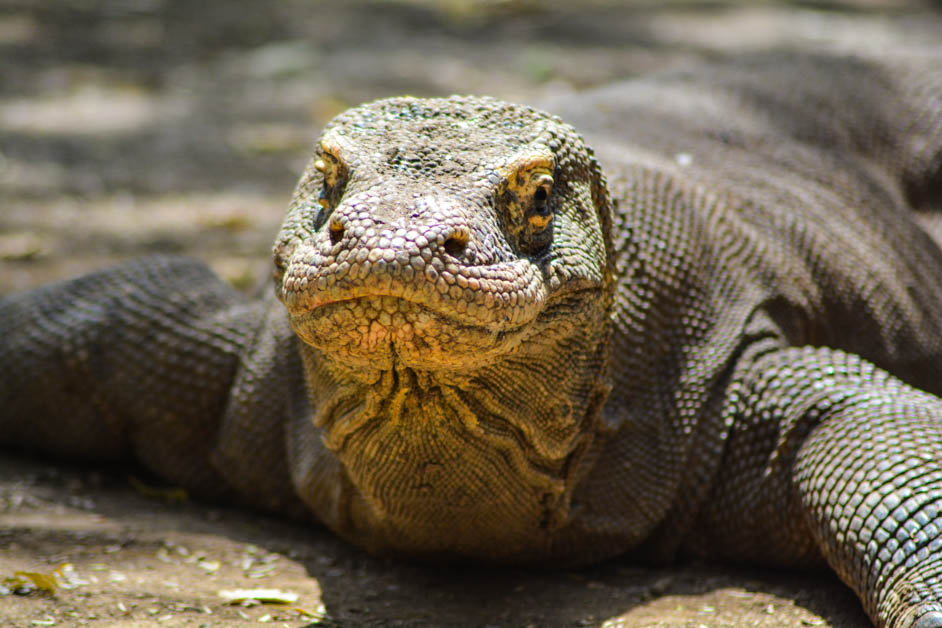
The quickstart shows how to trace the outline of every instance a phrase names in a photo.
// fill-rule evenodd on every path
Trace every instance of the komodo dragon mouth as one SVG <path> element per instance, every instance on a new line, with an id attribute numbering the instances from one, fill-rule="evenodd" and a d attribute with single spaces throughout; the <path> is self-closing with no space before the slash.
<path id="1" fill-rule="evenodd" d="M 477 364 L 509 351 L 527 335 L 527 328 L 544 310 L 548 291 L 538 268 L 527 260 L 515 263 L 484 267 L 465 267 L 452 263 L 441 269 L 408 266 L 411 272 L 405 274 L 401 268 L 368 267 L 365 280 L 359 277 L 355 266 L 344 273 L 337 272 L 336 265 L 314 266 L 291 264 L 283 281 L 285 301 L 294 329 L 305 342 L 347 362 L 369 364 L 385 363 L 395 360 L 408 366 L 437 367 Z"/>

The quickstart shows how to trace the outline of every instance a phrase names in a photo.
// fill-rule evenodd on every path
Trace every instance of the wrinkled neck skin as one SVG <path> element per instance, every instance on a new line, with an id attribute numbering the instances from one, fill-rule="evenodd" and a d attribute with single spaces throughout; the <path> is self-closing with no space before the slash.
<path id="1" fill-rule="evenodd" d="M 571 496 L 576 485 L 587 474 L 602 443 L 600 411 L 609 390 L 606 369 L 610 329 L 602 296 L 593 299 L 571 298 L 552 305 L 523 331 L 512 350 L 484 365 L 419 370 L 394 359 L 384 368 L 348 364 L 302 342 L 302 352 L 315 423 L 326 448 L 338 459 L 342 490 L 319 493 L 311 505 L 338 534 L 369 550 L 418 558 L 458 558 L 489 562 L 508 560 L 540 562 L 554 555 L 554 540 L 570 521 Z"/>

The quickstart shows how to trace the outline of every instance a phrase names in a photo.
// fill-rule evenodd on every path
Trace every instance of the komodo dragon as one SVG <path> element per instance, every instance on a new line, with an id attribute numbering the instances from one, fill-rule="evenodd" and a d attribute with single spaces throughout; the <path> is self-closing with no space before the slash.
<path id="1" fill-rule="evenodd" d="M 932 234 L 942 203 L 942 57 L 926 53 L 880 61 L 829 55 L 762 55 L 615 85 L 543 104 L 561 117 L 488 98 L 386 99 L 356 107 L 330 122 L 300 182 L 274 247 L 274 297 L 259 302 L 243 297 L 194 260 L 151 258 L 3 299 L 0 309 L 0 437 L 8 446 L 97 460 L 133 459 L 200 495 L 318 521 L 367 550 L 423 559 L 577 565 L 621 555 L 650 562 L 685 557 L 796 566 L 828 564 L 856 591 L 875 624 L 894 628 L 942 626 L 942 399 L 942 306 L 942 253 Z"/>

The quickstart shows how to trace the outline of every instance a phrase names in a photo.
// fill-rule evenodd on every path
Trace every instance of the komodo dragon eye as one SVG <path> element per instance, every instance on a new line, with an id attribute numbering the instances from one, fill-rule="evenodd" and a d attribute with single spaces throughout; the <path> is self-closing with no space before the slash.
<path id="1" fill-rule="evenodd" d="M 321 157 L 315 161 L 314 168 L 323 174 L 324 178 L 322 187 L 317 201 L 321 207 L 315 220 L 315 228 L 319 228 L 323 224 L 330 212 L 338 203 L 346 182 L 348 171 L 347 167 L 337 154 L 337 148 L 325 142 L 321 142 Z"/>
<path id="2" fill-rule="evenodd" d="M 508 174 L 502 195 L 509 210 L 509 230 L 516 235 L 518 245 L 521 251 L 530 255 L 542 252 L 552 242 L 552 221 L 554 213 L 554 200 L 552 196 L 554 181 L 552 173 L 555 167 L 551 155 L 537 154 L 528 154 L 517 160 L 508 168 Z"/>
<path id="3" fill-rule="evenodd" d="M 548 204 L 554 181 L 552 177 L 548 174 L 540 174 L 535 177 L 534 184 L 537 186 L 533 193 L 532 213 L 528 216 L 528 221 L 531 227 L 536 231 L 540 231 L 545 230 L 553 216 L 552 211 Z"/>

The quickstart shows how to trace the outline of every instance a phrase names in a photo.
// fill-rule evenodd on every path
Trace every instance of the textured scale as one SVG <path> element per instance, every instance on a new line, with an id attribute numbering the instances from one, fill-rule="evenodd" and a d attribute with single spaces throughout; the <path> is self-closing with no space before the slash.
<path id="1" fill-rule="evenodd" d="M 820 55 L 769 55 L 655 76 L 542 103 L 544 111 L 485 98 L 387 99 L 354 108 L 330 122 L 299 185 L 274 248 L 274 297 L 250 303 L 194 261 L 155 257 L 0 300 L 0 440 L 11 447 L 93 459 L 132 459 L 206 497 L 230 500 L 321 523 L 367 550 L 430 560 L 577 565 L 619 556 L 657 562 L 686 557 L 792 566 L 830 566 L 858 595 L 876 625 L 897 628 L 942 626 L 942 251 L 942 55 L 926 53 L 878 60 Z"/>

